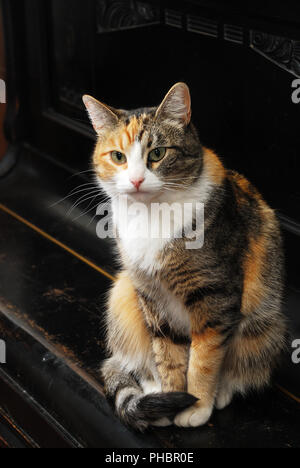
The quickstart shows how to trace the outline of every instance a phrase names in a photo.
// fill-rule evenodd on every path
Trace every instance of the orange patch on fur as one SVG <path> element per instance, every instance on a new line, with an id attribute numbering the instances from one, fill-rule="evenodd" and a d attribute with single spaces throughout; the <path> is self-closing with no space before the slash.
<path id="1" fill-rule="evenodd" d="M 223 360 L 224 352 L 224 348 L 219 346 L 222 340 L 222 336 L 215 330 L 209 327 L 203 334 L 192 333 L 192 342 L 188 375 L 188 391 L 200 399 L 200 404 L 212 404 L 219 370 Z"/>
<path id="2" fill-rule="evenodd" d="M 232 179 L 242 192 L 246 195 L 257 200 L 259 203 L 262 209 L 267 208 L 267 211 L 272 211 L 265 203 L 263 200 L 261 195 L 253 185 L 243 176 L 237 173 L 230 171 L 230 175 L 229 178 Z M 246 202 L 246 198 L 242 196 L 238 193 L 236 197 L 238 203 L 241 204 Z"/>
<path id="3" fill-rule="evenodd" d="M 237 178 L 237 182 L 239 186 L 245 193 L 249 193 L 250 185 L 249 181 L 245 178 L 241 176 Z"/>
<path id="4" fill-rule="evenodd" d="M 145 324 L 143 316 L 135 289 L 130 279 L 126 273 L 121 273 L 118 278 L 116 283 L 111 293 L 109 304 L 109 313 L 113 315 L 113 323 L 118 326 L 115 338 L 115 344 L 125 353 L 133 357 L 140 355 L 145 355 L 145 360 L 151 353 L 151 340 Z"/>
<path id="5" fill-rule="evenodd" d="M 127 132 L 129 137 L 129 144 L 133 144 L 138 134 L 139 128 L 140 127 L 138 119 L 137 119 L 135 115 L 131 120 L 129 124 L 126 129 Z"/>
<path id="6" fill-rule="evenodd" d="M 244 265 L 244 290 L 242 302 L 242 313 L 248 313 L 252 311 L 257 307 L 258 307 L 265 293 L 262 275 L 266 253 L 266 241 L 264 237 L 260 237 L 259 239 L 251 239 L 248 251 Z"/>
<path id="7" fill-rule="evenodd" d="M 116 173 L 128 168 L 128 164 L 118 165 L 111 160 L 110 155 L 112 151 L 118 151 L 126 155 L 127 152 L 134 142 L 138 134 L 140 125 L 138 120 L 135 115 L 128 124 L 121 127 L 117 128 L 115 132 L 103 137 L 98 141 L 94 154 L 94 164 L 96 168 L 96 171 L 102 179 L 107 180 L 113 177 Z"/>
<path id="8" fill-rule="evenodd" d="M 224 167 L 222 163 L 218 157 L 214 152 L 207 148 L 204 148 L 204 167 L 208 170 L 210 177 L 215 184 L 220 185 L 221 185 L 225 177 L 226 172 Z"/>
<path id="9" fill-rule="evenodd" d="M 260 201 L 262 201 L 262 198 L 260 194 L 255 188 L 245 177 L 241 176 L 240 176 L 236 178 L 236 181 L 239 186 L 243 192 Z"/>
<path id="10" fill-rule="evenodd" d="M 219 335 L 216 330 L 211 328 L 207 328 L 207 330 L 202 334 L 192 333 L 192 348 L 194 348 L 198 350 L 203 347 L 207 348 L 208 345 L 214 345 L 216 342 Z"/>

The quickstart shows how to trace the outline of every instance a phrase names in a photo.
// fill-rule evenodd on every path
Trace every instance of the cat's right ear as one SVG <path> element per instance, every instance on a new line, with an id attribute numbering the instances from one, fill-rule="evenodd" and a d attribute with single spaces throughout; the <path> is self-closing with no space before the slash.
<path id="1" fill-rule="evenodd" d="M 88 95 L 83 95 L 83 101 L 87 110 L 92 124 L 95 130 L 100 137 L 109 130 L 112 130 L 118 123 L 119 119 L 117 115 L 107 105 L 103 104 L 94 98 Z"/>
<path id="2" fill-rule="evenodd" d="M 163 119 L 168 120 L 176 124 L 188 126 L 190 122 L 192 113 L 191 108 L 191 97 L 190 92 L 188 86 L 184 83 L 181 82 L 176 84 L 172 87 L 159 107 L 156 113 L 156 119 Z"/>

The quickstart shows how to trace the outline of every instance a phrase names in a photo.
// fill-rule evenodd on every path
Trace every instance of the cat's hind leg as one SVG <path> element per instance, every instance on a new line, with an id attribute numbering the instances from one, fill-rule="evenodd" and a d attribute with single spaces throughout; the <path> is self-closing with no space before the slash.
<path id="1" fill-rule="evenodd" d="M 266 387 L 270 384 L 272 371 L 277 366 L 278 362 L 285 345 L 285 337 L 286 329 L 285 322 L 279 312 L 278 304 L 275 303 L 273 309 L 273 315 L 268 314 L 268 309 L 264 304 L 268 303 L 266 299 L 264 303 L 250 316 L 244 318 L 240 325 L 227 350 L 222 369 L 222 374 L 220 380 L 218 394 L 216 400 L 216 408 L 222 409 L 229 405 L 235 393 L 236 394 L 247 395 L 250 391 L 254 390 L 258 391 Z"/>

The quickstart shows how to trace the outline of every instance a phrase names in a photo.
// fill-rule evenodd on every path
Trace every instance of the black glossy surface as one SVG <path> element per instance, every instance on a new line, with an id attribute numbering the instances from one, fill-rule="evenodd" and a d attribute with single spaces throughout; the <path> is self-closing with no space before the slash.
<path id="1" fill-rule="evenodd" d="M 50 414 L 46 412 L 45 407 L 41 405 L 29 394 L 25 391 L 24 387 L 20 386 L 17 381 L 7 374 L 2 366 L 0 369 L 0 393 L 1 397 L 0 410 L 0 448 L 1 446 L 1 436 L 5 435 L 4 437 L 10 448 L 76 448 L 81 446 L 66 430 L 64 430 Z"/>
<path id="2" fill-rule="evenodd" d="M 7 421 L 0 416 L 0 449 L 20 448 L 22 449 L 29 448 L 33 448 L 29 446 L 28 446 L 22 438 L 18 437 L 18 435 L 13 429 L 7 422 Z"/>

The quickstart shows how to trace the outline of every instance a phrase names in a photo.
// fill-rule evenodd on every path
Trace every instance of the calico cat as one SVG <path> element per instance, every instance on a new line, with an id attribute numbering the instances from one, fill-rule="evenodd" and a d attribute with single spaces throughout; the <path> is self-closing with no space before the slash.
<path id="1" fill-rule="evenodd" d="M 283 284 L 283 252 L 279 224 L 275 215 L 255 188 L 242 176 L 225 168 L 216 154 L 201 145 L 196 128 L 191 121 L 191 100 L 189 88 L 183 83 L 178 83 L 169 92 L 158 108 L 146 108 L 132 111 L 116 110 L 101 103 L 88 95 L 83 98 L 98 138 L 93 160 L 97 179 L 101 187 L 112 200 L 113 218 L 118 234 L 118 248 L 123 268 L 110 292 L 107 310 L 107 346 L 110 356 L 103 365 L 102 371 L 108 398 L 114 403 L 116 412 L 124 423 L 143 432 L 148 426 L 174 424 L 181 427 L 195 427 L 208 423 L 214 408 L 222 409 L 229 405 L 235 393 L 246 394 L 249 390 L 261 389 L 270 383 L 271 374 L 285 345 L 286 323 L 281 311 Z M 204 246 L 196 250 L 186 249 L 186 238 L 136 238 L 124 235 L 117 200 L 123 194 L 128 195 L 129 203 L 139 201 L 149 208 L 152 203 L 179 203 L 201 202 L 205 204 Z M 173 220 L 177 230 L 183 221 Z"/>

